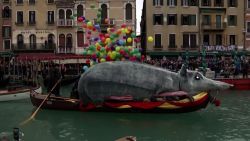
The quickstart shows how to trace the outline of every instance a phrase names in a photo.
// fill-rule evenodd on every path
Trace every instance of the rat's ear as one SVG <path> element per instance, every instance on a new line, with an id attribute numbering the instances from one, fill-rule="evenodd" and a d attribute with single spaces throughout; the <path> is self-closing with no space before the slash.
<path id="1" fill-rule="evenodd" d="M 179 72 L 180 76 L 186 77 L 187 75 L 187 69 L 186 65 L 183 64 Z"/>

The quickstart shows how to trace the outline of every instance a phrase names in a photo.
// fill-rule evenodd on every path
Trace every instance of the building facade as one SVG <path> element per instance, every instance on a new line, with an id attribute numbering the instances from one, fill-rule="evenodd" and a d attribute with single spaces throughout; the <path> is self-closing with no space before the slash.
<path id="1" fill-rule="evenodd" d="M 54 0 L 26 0 L 28 1 L 20 0 L 12 0 L 12 50 L 19 52 L 19 51 L 24 52 L 35 52 L 39 50 L 42 51 L 46 51 L 53 52 L 56 46 L 57 32 L 57 27 L 55 23 L 55 16 L 56 8 Z"/>
<path id="2" fill-rule="evenodd" d="M 245 33 L 245 44 L 246 50 L 250 51 L 250 0 L 246 0 L 245 3 L 245 9 L 246 7 L 245 16 L 245 28 L 246 26 L 245 30 L 246 28 Z"/>
<path id="3" fill-rule="evenodd" d="M 11 11 L 12 13 L 11 8 L 11 1 L 9 0 L 2 0 L 0 3 L 2 8 L 0 16 L 1 15 L 2 17 L 0 21 L 1 28 L 0 31 L 1 29 L 0 42 L 1 42 L 0 45 L 0 51 L 7 51 L 11 50 L 11 41 L 12 43 L 11 36 Z"/>
<path id="4" fill-rule="evenodd" d="M 244 41 L 244 22 L 244 3 L 238 0 L 166 0 L 168 1 L 160 0 L 153 0 L 151 1 L 144 1 L 141 28 L 143 37 L 142 38 L 142 44 L 146 46 L 148 54 L 163 54 L 185 52 L 187 49 L 191 52 L 200 52 L 203 47 L 209 51 L 217 50 L 226 51 L 233 50 L 236 48 L 243 49 Z M 154 42 L 151 43 L 147 42 L 148 35 L 154 37 Z"/>
<path id="5" fill-rule="evenodd" d="M 57 53 L 74 53 L 78 54 L 82 52 L 86 46 L 89 41 L 85 37 L 86 31 L 82 27 L 82 23 L 77 22 L 78 17 L 84 16 L 87 19 L 95 23 L 98 9 L 101 8 L 102 10 L 102 17 L 101 28 L 104 33 L 108 27 L 120 27 L 121 24 L 126 23 L 129 27 L 130 25 L 135 32 L 136 30 L 136 0 L 112 0 L 106 1 L 100 0 L 96 1 L 82 0 L 11 0 L 11 16 L 12 24 L 10 24 L 11 28 L 11 37 L 12 37 L 10 49 L 19 52 L 53 51 Z M 109 19 L 109 23 L 104 23 L 105 19 Z M 92 8 L 94 4 L 95 8 Z"/>

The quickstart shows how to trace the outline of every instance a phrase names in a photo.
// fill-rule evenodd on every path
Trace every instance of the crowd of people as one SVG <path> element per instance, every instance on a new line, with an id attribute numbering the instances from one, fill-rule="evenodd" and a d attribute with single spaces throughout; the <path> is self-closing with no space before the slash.
<path id="1" fill-rule="evenodd" d="M 235 78 L 237 77 L 242 78 L 248 78 L 248 75 L 250 71 L 250 58 L 244 57 L 232 58 L 234 57 L 207 57 L 204 62 L 203 60 L 202 62 L 202 58 L 198 57 L 199 58 L 189 58 L 187 61 L 185 58 L 179 57 L 172 57 L 170 58 L 164 57 L 160 59 L 147 59 L 143 62 L 149 64 L 159 67 L 160 67 L 176 72 L 181 68 L 182 64 L 187 62 L 188 66 L 188 69 L 193 70 L 195 70 L 203 66 L 201 65 L 205 62 L 206 63 L 206 67 L 212 69 L 210 70 L 215 72 L 215 74 L 214 78 L 222 77 L 227 78 L 231 77 L 231 76 Z"/>

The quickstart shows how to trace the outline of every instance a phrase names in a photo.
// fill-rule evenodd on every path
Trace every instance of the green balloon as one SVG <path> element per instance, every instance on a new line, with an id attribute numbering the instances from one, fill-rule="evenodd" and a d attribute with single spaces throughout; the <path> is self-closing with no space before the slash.
<path id="1" fill-rule="evenodd" d="M 92 55 L 94 53 L 90 50 L 88 50 L 87 54 L 90 55 Z"/>
<path id="2" fill-rule="evenodd" d="M 97 17 L 101 17 L 101 13 L 99 11 L 97 14 Z"/>
<path id="3" fill-rule="evenodd" d="M 102 8 L 99 8 L 98 11 L 101 12 L 102 12 Z"/>
<path id="4" fill-rule="evenodd" d="M 71 15 L 70 18 L 73 19 L 75 18 L 74 15 Z"/>
<path id="5" fill-rule="evenodd" d="M 85 49 L 83 52 L 83 55 L 87 55 L 88 53 Z"/>
<path id="6" fill-rule="evenodd" d="M 136 34 L 133 32 L 131 35 L 132 38 L 136 38 Z"/>
<path id="7" fill-rule="evenodd" d="M 125 46 L 124 51 L 128 53 L 129 51 L 130 50 L 126 47 Z"/>

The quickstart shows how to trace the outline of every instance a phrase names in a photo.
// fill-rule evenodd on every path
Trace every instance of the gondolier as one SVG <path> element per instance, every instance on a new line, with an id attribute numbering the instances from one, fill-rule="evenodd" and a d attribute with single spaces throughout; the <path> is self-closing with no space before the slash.
<path id="1" fill-rule="evenodd" d="M 52 62 L 49 72 L 48 81 L 49 79 L 48 83 L 48 87 L 47 91 L 49 92 L 52 88 L 57 82 L 61 77 L 60 71 L 59 70 L 59 66 L 53 63 Z M 59 83 L 52 92 L 53 95 L 54 93 L 54 95 L 59 97 L 60 95 L 60 86 L 61 84 Z"/>

